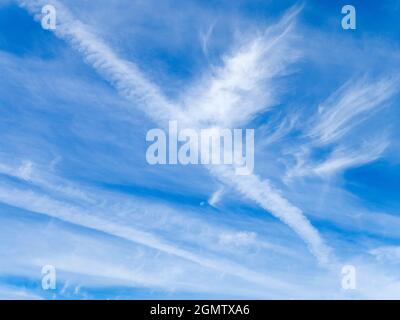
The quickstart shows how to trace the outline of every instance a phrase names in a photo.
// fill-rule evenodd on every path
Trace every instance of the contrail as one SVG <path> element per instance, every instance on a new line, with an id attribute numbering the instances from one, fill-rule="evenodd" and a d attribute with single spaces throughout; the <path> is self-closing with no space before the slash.
<path id="1" fill-rule="evenodd" d="M 183 123 L 191 123 L 190 114 L 185 113 L 181 108 L 167 100 L 157 87 L 148 80 L 135 64 L 121 59 L 100 39 L 90 32 L 90 28 L 74 18 L 66 7 L 57 1 L 51 1 L 57 9 L 57 27 L 54 33 L 59 37 L 67 41 L 74 48 L 82 54 L 87 62 L 95 68 L 98 73 L 112 84 L 121 95 L 136 103 L 137 107 L 162 126 L 171 119 L 179 120 Z M 321 264 L 329 262 L 330 248 L 326 246 L 317 229 L 314 228 L 299 208 L 292 205 L 266 181 L 262 181 L 255 175 L 237 177 L 234 172 L 225 167 L 217 169 L 210 167 L 210 172 L 223 182 L 229 183 L 244 196 L 258 204 L 293 229 L 306 243 L 311 251 Z M 17 0 L 20 5 L 25 8 L 39 20 L 42 6 L 50 3 L 48 1 L 38 0 L 27 1 Z M 275 42 L 279 42 L 288 31 L 292 20 L 299 10 L 293 10 L 281 20 L 283 29 L 280 35 L 279 32 L 267 49 L 271 49 Z M 244 55 L 245 60 L 253 66 L 257 66 L 252 59 L 260 59 L 266 50 L 262 48 L 262 44 L 258 41 L 251 47 L 256 51 L 251 56 Z M 236 69 L 235 62 L 243 63 L 243 59 L 235 60 L 233 56 L 230 60 L 229 71 L 233 71 L 232 75 L 238 76 L 234 73 Z M 223 81 L 230 80 L 225 78 L 219 79 L 218 85 L 224 91 Z M 239 58 L 243 58 L 243 50 L 240 54 Z M 260 111 L 256 107 L 253 112 Z M 235 92 L 232 97 L 237 98 Z M 255 83 L 261 80 L 256 78 Z M 266 68 L 266 72 L 272 70 Z M 245 116 L 250 117 L 251 113 Z M 261 50 L 261 54 L 256 50 Z M 228 113 L 232 110 L 228 108 Z"/>

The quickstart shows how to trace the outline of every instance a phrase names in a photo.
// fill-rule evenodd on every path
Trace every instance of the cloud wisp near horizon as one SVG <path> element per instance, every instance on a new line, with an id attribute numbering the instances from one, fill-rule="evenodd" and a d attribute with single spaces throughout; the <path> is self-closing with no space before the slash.
<path id="1" fill-rule="evenodd" d="M 0 217 L 2 221 L 1 270 L 0 286 L 4 295 L 50 298 L 238 297 L 257 298 L 361 298 L 398 297 L 400 286 L 396 272 L 399 218 L 397 194 L 399 169 L 397 114 L 399 78 L 390 70 L 399 66 L 399 55 L 386 53 L 400 50 L 393 34 L 378 38 L 371 30 L 340 31 L 327 23 L 316 29 L 314 21 L 318 15 L 341 19 L 340 8 L 318 7 L 313 1 L 257 4 L 261 17 L 240 1 L 236 6 L 223 1 L 215 8 L 210 4 L 193 1 L 178 8 L 167 0 L 162 17 L 152 9 L 152 3 L 122 1 L 119 5 L 104 2 L 22 0 L 0 2 L 0 13 L 19 21 L 18 39 L 9 37 L 9 28 L 1 27 L 0 67 L 6 78 L 1 94 L 4 145 L 0 154 Z M 231 166 L 151 166 L 145 161 L 146 130 L 156 127 L 166 128 L 169 120 L 176 120 L 185 128 L 256 128 L 255 173 L 239 177 Z M 40 286 L 40 269 L 45 263 L 57 267 L 59 285 L 55 291 L 43 291 Z M 345 291 L 341 286 L 341 267 L 348 263 L 357 268 L 357 290 Z M 41 7 L 50 3 L 57 9 L 57 26 L 53 32 L 41 29 Z M 324 56 L 324 51 L 351 50 L 345 62 L 340 56 Z M 323 34 L 333 40 L 318 47 L 316 40 Z M 208 30 L 206 39 L 198 36 L 200 30 Z M 196 33 L 181 35 L 185 28 Z M 373 274 L 377 280 L 373 283 L 367 281 Z"/>

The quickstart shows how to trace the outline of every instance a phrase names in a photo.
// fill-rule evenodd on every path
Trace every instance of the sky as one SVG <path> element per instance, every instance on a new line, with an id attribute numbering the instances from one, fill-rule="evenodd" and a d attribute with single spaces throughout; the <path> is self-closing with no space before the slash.
<path id="1" fill-rule="evenodd" d="M 200 0 L 179 1 L 165 0 L 68 0 L 0 0 L 0 299 L 400 299 L 400 35 L 400 2 L 395 0 L 374 1 Z M 146 134 L 152 128 L 165 128 L 170 119 L 191 127 L 251 128 L 255 130 L 254 173 L 240 177 L 227 165 L 150 165 L 146 160 Z M 41 25 L 41 9 L 49 3 L 56 8 L 56 30 L 44 30 Z M 342 6 L 352 4 L 356 11 L 356 29 L 342 29 Z M 56 288 L 43 288 L 43 266 L 54 266 Z M 343 287 L 346 265 L 354 268 L 354 288 Z"/>

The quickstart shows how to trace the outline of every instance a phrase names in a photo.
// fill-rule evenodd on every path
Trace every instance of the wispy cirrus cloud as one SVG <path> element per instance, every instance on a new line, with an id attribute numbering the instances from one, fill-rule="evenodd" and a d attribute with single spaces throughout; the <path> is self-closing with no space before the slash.
<path id="1" fill-rule="evenodd" d="M 389 75 L 397 50 L 383 39 L 371 45 L 368 33 L 360 39 L 351 33 L 343 34 L 332 26 L 337 17 L 329 10 L 320 10 L 305 2 L 305 12 L 296 6 L 279 18 L 283 4 L 263 3 L 256 18 L 247 2 L 221 1 L 216 9 L 203 2 L 189 1 L 184 4 L 122 1 L 117 4 L 99 0 L 95 3 L 59 0 L 52 2 L 58 10 L 59 27 L 54 35 L 66 41 L 67 45 L 34 25 L 26 12 L 8 4 L 0 14 L 18 14 L 17 20 L 30 26 L 22 32 L 34 38 L 33 42 L 23 40 L 24 54 L 7 49 L 1 40 L 0 67 L 5 75 L 1 91 L 3 148 L 0 153 L 0 236 L 0 290 L 11 293 L 19 289 L 35 296 L 54 298 L 127 297 L 147 297 L 155 291 L 162 297 L 222 297 L 301 298 L 397 297 L 398 293 L 397 271 L 388 257 L 395 256 L 399 222 L 394 200 L 383 193 L 396 191 L 395 175 L 388 178 L 386 170 L 395 173 L 396 162 L 384 162 L 396 138 L 396 79 Z M 148 167 L 142 159 L 143 132 L 155 125 L 163 127 L 168 119 L 177 119 L 187 127 L 255 126 L 256 132 L 256 175 L 237 177 L 230 168 Z M 59 273 L 59 289 L 53 297 L 40 290 L 40 266 L 48 263 L 55 264 Z M 358 275 L 358 287 L 356 292 L 344 292 L 340 286 L 340 261 L 356 265 Z M 19 1 L 36 16 L 46 1 Z M 353 77 L 375 65 L 385 77 Z M 317 29 L 309 19 L 317 15 L 327 23 Z M 239 29 L 236 46 L 229 44 L 235 25 Z M 321 262 L 330 261 L 329 268 L 320 268 L 307 248 Z M 35 43 L 45 48 L 45 54 L 36 57 Z M 390 208 L 380 207 L 373 197 L 380 197 Z M 38 290 L 23 287 L 27 282 L 39 284 Z M 0 37 L 15 31 L 1 30 Z M 270 19 L 270 27 L 264 28 L 265 19 Z M 370 171 L 384 167 L 374 176 Z M 89 65 L 81 64 L 81 56 Z"/>
<path id="2" fill-rule="evenodd" d="M 372 249 L 368 252 L 372 255 L 379 261 L 385 262 L 386 261 L 392 262 L 398 264 L 400 263 L 400 247 L 398 246 L 382 246 L 384 247 L 380 247 Z"/>
<path id="3" fill-rule="evenodd" d="M 318 106 L 318 114 L 314 119 L 312 126 L 308 133 L 314 143 L 321 144 L 326 144 L 336 142 L 373 114 L 373 113 L 386 105 L 389 101 L 398 91 L 399 80 L 393 77 L 391 78 L 383 78 L 376 81 L 363 78 L 354 80 L 350 80 L 330 96 L 328 99 Z"/>
<path id="4" fill-rule="evenodd" d="M 360 146 L 356 148 L 347 147 L 337 147 L 325 161 L 312 168 L 315 173 L 322 176 L 325 175 L 329 175 L 336 172 L 340 172 L 348 168 L 359 166 L 379 159 L 390 143 L 388 139 L 379 137 L 369 141 L 361 142 Z"/>
<path id="5" fill-rule="evenodd" d="M 291 8 L 278 22 L 268 27 L 258 35 L 245 41 L 232 52 L 224 56 L 222 60 L 222 65 L 212 69 L 210 74 L 205 76 L 182 97 L 182 103 L 191 120 L 196 124 L 208 126 L 233 127 L 243 125 L 249 122 L 257 113 L 273 107 L 278 95 L 276 81 L 281 77 L 289 73 L 290 65 L 300 57 L 300 49 L 296 49 L 296 36 L 294 30 L 297 16 L 301 10 L 300 6 Z"/>
<path id="6" fill-rule="evenodd" d="M 89 209 L 83 206 L 51 198 L 30 190 L 26 190 L 14 187 L 4 185 L 0 187 L 0 202 L 29 211 L 47 215 L 75 225 L 99 231 L 117 237 L 184 259 L 201 266 L 207 268 L 235 276 L 254 283 L 261 284 L 266 287 L 270 287 L 279 290 L 296 289 L 283 281 L 273 278 L 268 277 L 264 275 L 227 260 L 210 256 L 203 256 L 182 248 L 176 246 L 149 232 L 140 230 L 131 225 L 127 226 L 118 222 L 114 215 L 121 212 L 102 204 L 95 206 L 91 205 Z M 161 282 L 147 281 L 142 280 L 127 272 L 117 272 L 114 274 L 111 268 L 104 268 L 103 276 L 111 275 L 137 281 L 148 286 L 157 284 L 161 286 Z M 57 265 L 65 271 L 73 271 L 64 260 Z M 90 274 L 93 268 L 82 263 L 81 266 L 85 266 L 85 273 Z M 159 210 L 154 207 L 153 210 Z"/>
<path id="7" fill-rule="evenodd" d="M 303 176 L 312 175 L 329 176 L 333 174 L 342 172 L 349 168 L 359 166 L 373 161 L 379 158 L 391 143 L 387 136 L 387 132 L 368 130 L 356 131 L 360 126 L 370 118 L 391 102 L 398 92 L 398 79 L 394 77 L 387 77 L 376 80 L 369 79 L 365 77 L 354 81 L 348 81 L 318 106 L 318 114 L 312 115 L 308 125 L 304 130 L 305 137 L 299 148 L 293 153 L 296 158 L 296 164 L 287 173 L 286 177 L 289 179 L 295 176 Z M 312 159 L 312 152 L 322 148 L 328 148 L 328 155 L 324 158 Z"/>
<path id="8" fill-rule="evenodd" d="M 275 26 L 268 28 L 264 35 L 258 37 L 242 48 L 237 53 L 226 59 L 223 67 L 219 70 L 218 75 L 211 82 L 209 89 L 198 98 L 200 103 L 192 109 L 186 109 L 182 111 L 174 105 L 167 102 L 157 87 L 148 82 L 135 66 L 120 59 L 103 42 L 93 35 L 85 25 L 74 19 L 65 7 L 55 1 L 60 13 L 60 26 L 56 29 L 55 34 L 68 41 L 83 54 L 86 60 L 104 77 L 108 80 L 124 95 L 145 107 L 144 112 L 157 121 L 163 122 L 168 119 L 181 119 L 184 124 L 190 124 L 196 127 L 203 123 L 207 125 L 214 124 L 221 126 L 247 123 L 256 112 L 266 108 L 270 103 L 265 102 L 273 92 L 263 92 L 266 77 L 272 85 L 272 80 L 286 72 L 288 63 L 298 54 L 288 50 L 291 36 L 290 31 L 297 15 L 300 11 L 301 7 L 296 7 L 289 11 Z M 300 210 L 291 204 L 267 182 L 262 182 L 255 176 L 251 176 L 252 184 L 242 181 L 229 170 L 211 170 L 220 178 L 231 183 L 243 194 L 248 198 L 256 202 L 294 229 L 307 243 L 320 262 L 326 263 L 328 259 L 328 249 L 318 232 L 309 222 Z M 36 14 L 44 3 L 40 1 L 22 1 L 21 5 Z M 262 59 L 268 57 L 269 64 L 265 65 L 260 69 Z M 259 192 L 260 188 L 265 190 L 263 194 L 266 200 L 260 198 Z M 202 110 L 200 119 L 195 116 L 199 108 Z M 207 110 L 217 111 L 218 115 L 208 114 Z M 245 100 L 254 99 L 251 105 L 246 105 Z M 211 102 L 218 106 L 209 107 Z M 244 104 L 238 110 L 238 103 Z"/>

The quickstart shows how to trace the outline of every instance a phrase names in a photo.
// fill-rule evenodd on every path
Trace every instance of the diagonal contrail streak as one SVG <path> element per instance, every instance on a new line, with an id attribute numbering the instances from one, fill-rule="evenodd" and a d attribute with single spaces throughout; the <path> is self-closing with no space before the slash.
<path id="1" fill-rule="evenodd" d="M 227 124 L 223 120 L 234 114 L 229 124 L 248 121 L 254 114 L 261 110 L 260 104 L 265 95 L 255 94 L 257 99 L 253 103 L 247 104 L 250 110 L 244 110 L 243 118 L 239 118 L 241 111 L 236 103 L 241 101 L 239 92 L 245 92 L 245 99 L 251 99 L 253 87 L 259 84 L 266 76 L 271 78 L 281 75 L 285 69 L 281 64 L 289 63 L 291 59 L 285 59 L 283 48 L 288 46 L 286 39 L 299 8 L 289 11 L 276 26 L 268 29 L 266 33 L 250 44 L 250 48 L 241 48 L 238 53 L 225 61 L 225 65 L 204 93 L 199 96 L 199 108 L 204 111 L 205 120 L 198 114 L 191 118 L 190 110 L 182 107 L 178 104 L 172 103 L 163 95 L 160 89 L 148 80 L 135 64 L 121 59 L 100 39 L 90 32 L 90 28 L 74 18 L 67 8 L 57 1 L 51 1 L 57 9 L 57 27 L 54 31 L 57 37 L 64 39 L 83 55 L 86 61 L 96 69 L 98 73 L 112 84 L 121 95 L 134 102 L 136 106 L 153 120 L 165 127 L 167 121 L 171 119 L 180 121 L 184 124 L 190 124 L 196 127 L 201 125 L 203 121 L 212 118 L 217 120 L 217 124 Z M 322 264 L 329 262 L 331 249 L 325 244 L 317 229 L 314 228 L 299 208 L 292 205 L 267 181 L 262 181 L 255 175 L 245 176 L 236 176 L 233 170 L 223 166 L 219 168 L 210 168 L 210 172 L 218 179 L 231 185 L 245 197 L 255 202 L 293 229 L 306 243 L 310 250 Z M 17 0 L 20 5 L 25 8 L 38 19 L 42 7 L 50 1 L 34 0 Z M 209 108 L 208 103 L 213 103 L 213 95 L 220 102 L 210 108 L 220 108 L 216 118 Z M 263 68 L 261 63 L 265 57 L 271 58 L 272 63 Z M 256 72 L 255 76 L 248 75 L 246 71 L 246 65 L 251 67 L 252 71 Z M 270 54 L 275 47 L 281 48 L 276 55 Z M 223 106 L 224 98 L 228 104 Z M 275 63 L 281 68 L 276 69 Z"/>

